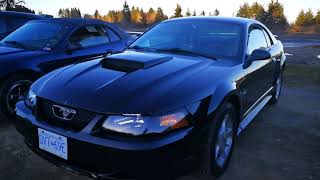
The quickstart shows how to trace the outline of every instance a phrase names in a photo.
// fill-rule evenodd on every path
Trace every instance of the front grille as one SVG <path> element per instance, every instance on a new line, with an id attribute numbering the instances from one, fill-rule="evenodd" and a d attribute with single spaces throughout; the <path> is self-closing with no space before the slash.
<path id="1" fill-rule="evenodd" d="M 37 104 L 36 113 L 37 119 L 45 122 L 51 125 L 59 127 L 65 129 L 74 131 L 78 131 L 82 130 L 85 126 L 87 126 L 89 122 L 95 118 L 97 114 L 93 112 L 88 111 L 77 108 L 71 107 L 56 103 L 53 102 L 45 99 L 40 98 L 37 100 Z M 54 116 L 52 108 L 55 105 L 61 106 L 63 107 L 72 109 L 76 111 L 76 115 L 70 120 L 63 120 Z"/>

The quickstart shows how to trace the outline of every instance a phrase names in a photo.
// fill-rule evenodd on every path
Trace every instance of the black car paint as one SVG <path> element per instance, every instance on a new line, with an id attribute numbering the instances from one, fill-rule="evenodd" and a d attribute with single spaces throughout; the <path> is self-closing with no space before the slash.
<path id="1" fill-rule="evenodd" d="M 27 13 L 16 12 L 8 11 L 1 11 L 0 14 L 0 19 L 3 20 L 4 23 L 6 28 L 6 32 L 2 33 L 0 33 L 0 40 L 2 39 L 12 32 L 16 29 L 23 25 L 27 22 L 33 20 L 42 19 L 47 17 L 48 16 L 43 16 Z M 14 26 L 9 24 L 14 24 Z"/>
<path id="2" fill-rule="evenodd" d="M 281 43 L 273 38 L 273 45 L 268 49 L 271 58 L 248 62 L 248 56 L 244 52 L 241 60 L 219 59 L 215 61 L 206 58 L 155 52 L 143 52 L 128 50 L 122 53 L 109 56 L 105 59 L 100 59 L 75 65 L 68 66 L 57 70 L 38 80 L 31 88 L 40 98 L 47 99 L 71 107 L 75 107 L 98 113 L 99 117 L 95 119 L 81 132 L 66 131 L 61 127 L 52 126 L 35 117 L 33 112 L 25 106 L 23 102 L 17 103 L 17 128 L 26 138 L 29 145 L 42 156 L 47 157 L 51 156 L 37 148 L 38 142 L 36 132 L 37 127 L 43 128 L 55 133 L 68 137 L 76 149 L 70 151 L 74 154 L 69 161 L 53 158 L 66 166 L 80 168 L 92 172 L 92 175 L 99 177 L 100 168 L 108 166 L 102 162 L 85 165 L 80 163 L 84 152 L 77 150 L 81 147 L 88 147 L 87 151 L 91 154 L 98 153 L 101 148 L 106 151 L 111 151 L 110 156 L 106 155 L 106 161 L 110 162 L 113 166 L 112 172 L 120 171 L 137 175 L 152 173 L 161 174 L 178 171 L 179 167 L 185 167 L 193 163 L 201 153 L 203 146 L 202 137 L 208 128 L 207 124 L 217 109 L 224 100 L 232 100 L 237 107 L 239 120 L 244 119 L 263 98 L 274 90 L 274 82 L 277 74 L 285 66 L 285 58 Z M 98 137 L 91 131 L 110 114 L 117 114 L 138 113 L 150 115 L 164 114 L 180 109 L 187 109 L 194 118 L 192 125 L 188 128 L 174 132 L 153 137 L 140 137 L 142 138 L 116 136 Z M 130 60 L 143 64 L 164 57 L 170 60 L 145 68 L 140 68 L 132 72 L 117 71 L 103 67 L 103 62 L 109 59 Z M 247 30 L 244 36 L 244 44 L 246 48 L 248 30 L 250 26 L 257 24 L 265 29 L 272 35 L 262 23 L 252 20 L 233 18 L 212 18 L 215 20 L 239 23 Z M 210 21 L 211 18 L 186 18 L 169 21 L 197 20 Z M 140 168 L 145 170 L 142 174 Z M 250 64 L 245 68 L 246 63 Z"/>

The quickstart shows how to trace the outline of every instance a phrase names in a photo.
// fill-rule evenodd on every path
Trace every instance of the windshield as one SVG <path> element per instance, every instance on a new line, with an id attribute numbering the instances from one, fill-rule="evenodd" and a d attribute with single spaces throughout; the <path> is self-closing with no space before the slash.
<path id="1" fill-rule="evenodd" d="M 194 21 L 187 21 L 183 22 L 168 22 L 159 24 L 147 32 L 133 43 L 130 45 L 129 49 L 150 50 L 157 51 L 162 50 L 170 52 L 187 52 L 213 58 L 221 58 L 225 57 L 232 58 L 237 58 L 241 56 L 242 29 L 240 25 L 230 23 Z"/>
<path id="2" fill-rule="evenodd" d="M 40 22 L 35 22 L 31 23 L 28 23 L 18 29 L 9 35 L 4 39 L 0 42 L 2 46 L 11 46 L 20 48 L 24 49 L 41 50 L 50 50 L 57 46 L 58 43 L 64 35 L 66 31 L 63 25 L 55 24 L 56 23 Z"/>

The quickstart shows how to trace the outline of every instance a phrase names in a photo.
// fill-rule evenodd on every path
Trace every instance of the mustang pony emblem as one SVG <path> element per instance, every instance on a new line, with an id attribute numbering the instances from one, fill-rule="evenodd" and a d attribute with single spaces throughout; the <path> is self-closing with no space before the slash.
<path id="1" fill-rule="evenodd" d="M 76 111 L 71 109 L 56 105 L 53 105 L 52 108 L 53 115 L 57 118 L 64 120 L 72 120 L 76 114 Z"/>

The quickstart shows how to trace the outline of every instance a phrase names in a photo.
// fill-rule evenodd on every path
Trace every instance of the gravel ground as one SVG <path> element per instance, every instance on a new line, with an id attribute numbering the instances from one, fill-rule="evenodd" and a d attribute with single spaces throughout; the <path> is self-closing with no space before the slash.
<path id="1" fill-rule="evenodd" d="M 320 45 L 313 45 L 315 46 L 297 47 L 289 47 L 285 48 L 285 52 L 288 54 L 287 57 L 288 63 L 297 64 L 304 64 L 311 65 L 320 64 Z"/>
<path id="2" fill-rule="evenodd" d="M 225 175 L 220 178 L 222 180 L 231 180 L 235 179 L 246 180 L 268 179 L 279 180 L 288 179 L 292 180 L 313 179 L 320 179 L 320 110 L 319 106 L 320 94 L 319 72 L 320 68 L 310 70 L 310 66 L 302 65 L 296 66 L 288 66 L 287 74 L 282 96 L 279 103 L 274 106 L 268 106 L 257 116 L 253 122 L 238 138 L 230 166 Z M 1 122 L 0 127 L 0 179 L 25 180 L 41 180 L 45 178 L 48 180 L 69 180 L 73 179 L 82 180 L 88 180 L 89 178 L 72 174 L 62 169 L 58 168 L 43 160 L 29 150 L 23 142 L 23 138 L 16 132 L 13 126 L 9 123 Z M 178 180 L 194 180 L 198 179 L 195 173 L 191 174 Z M 303 74 L 304 71 L 314 73 Z"/>
<path id="3" fill-rule="evenodd" d="M 279 38 L 282 42 L 283 43 L 285 48 L 285 52 L 288 54 L 287 57 L 288 63 L 297 64 L 305 64 L 309 65 L 320 64 L 320 34 L 315 34 L 291 33 L 287 33 L 285 34 L 279 34 Z"/>

